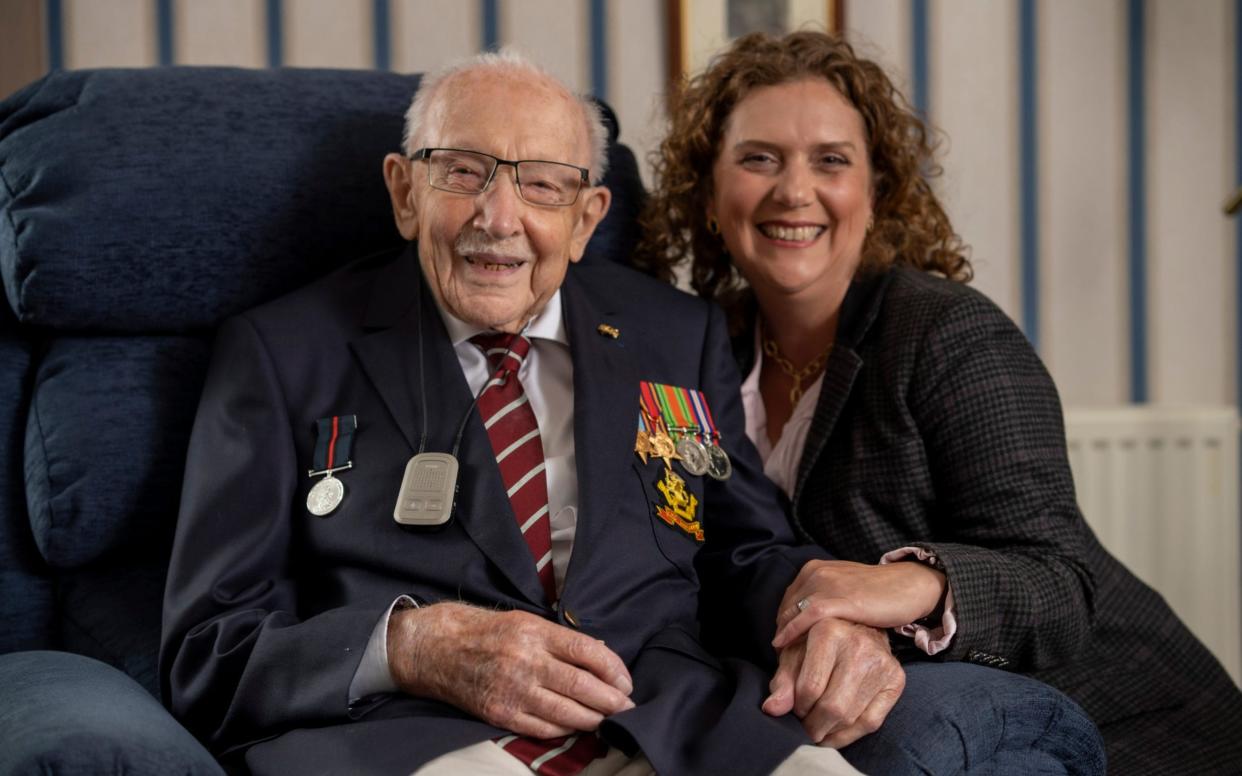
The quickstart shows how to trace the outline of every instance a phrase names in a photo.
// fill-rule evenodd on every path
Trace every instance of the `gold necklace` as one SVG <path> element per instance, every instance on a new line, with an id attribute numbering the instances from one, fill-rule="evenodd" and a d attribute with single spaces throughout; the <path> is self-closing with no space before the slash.
<path id="1" fill-rule="evenodd" d="M 782 354 L 776 341 L 762 329 L 762 345 L 765 356 L 770 357 L 793 382 L 793 386 L 789 394 L 791 405 L 796 407 L 804 392 L 801 384 L 808 378 L 818 374 L 824 367 L 833 349 L 833 343 L 829 343 L 828 348 L 801 368 L 795 368 L 791 361 Z"/>

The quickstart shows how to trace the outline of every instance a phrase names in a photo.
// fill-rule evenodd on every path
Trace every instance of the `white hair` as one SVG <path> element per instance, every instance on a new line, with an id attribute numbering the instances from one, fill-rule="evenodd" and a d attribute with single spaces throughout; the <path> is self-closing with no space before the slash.
<path id="1" fill-rule="evenodd" d="M 441 108 L 440 98 L 443 86 L 457 76 L 478 71 L 490 71 L 500 74 L 526 76 L 546 83 L 561 91 L 578 105 L 583 113 L 590 146 L 589 168 L 593 185 L 598 185 L 606 173 L 607 165 L 606 151 L 608 136 L 601 107 L 589 97 L 575 93 L 562 82 L 519 52 L 509 48 L 504 48 L 498 51 L 481 53 L 459 61 L 424 76 L 410 106 L 406 111 L 402 146 L 407 157 L 426 143 L 425 133 L 432 118 Z"/>

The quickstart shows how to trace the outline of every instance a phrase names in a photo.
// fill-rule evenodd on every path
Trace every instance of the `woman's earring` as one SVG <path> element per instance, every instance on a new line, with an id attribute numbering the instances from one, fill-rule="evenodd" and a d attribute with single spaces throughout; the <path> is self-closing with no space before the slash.
<path id="1" fill-rule="evenodd" d="M 873 214 L 869 216 L 869 218 L 866 227 L 866 233 L 869 234 L 873 231 L 875 224 L 875 219 Z"/>
<path id="2" fill-rule="evenodd" d="M 720 236 L 720 229 L 718 221 L 713 217 L 709 217 L 707 221 L 707 228 L 710 234 L 716 236 Z"/>

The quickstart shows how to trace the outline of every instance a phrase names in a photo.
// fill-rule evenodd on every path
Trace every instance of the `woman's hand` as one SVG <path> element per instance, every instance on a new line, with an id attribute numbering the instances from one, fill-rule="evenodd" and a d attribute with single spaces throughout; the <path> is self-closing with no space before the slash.
<path id="1" fill-rule="evenodd" d="M 772 643 L 775 648 L 781 649 L 799 639 L 817 623 L 828 618 L 838 618 L 878 628 L 890 628 L 910 624 L 939 610 L 948 582 L 941 571 L 919 562 L 899 562 L 882 565 L 872 565 L 846 561 L 808 561 L 787 590 L 777 616 L 777 633 Z"/>

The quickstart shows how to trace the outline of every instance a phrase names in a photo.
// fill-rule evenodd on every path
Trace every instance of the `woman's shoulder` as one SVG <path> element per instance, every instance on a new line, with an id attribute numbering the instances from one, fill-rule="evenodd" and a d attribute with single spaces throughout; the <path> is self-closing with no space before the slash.
<path id="1" fill-rule="evenodd" d="M 981 326 L 1013 326 L 1012 321 L 994 301 L 974 287 L 939 275 L 903 265 L 896 265 L 890 269 L 880 316 L 890 322 L 927 327 L 959 319 Z"/>

